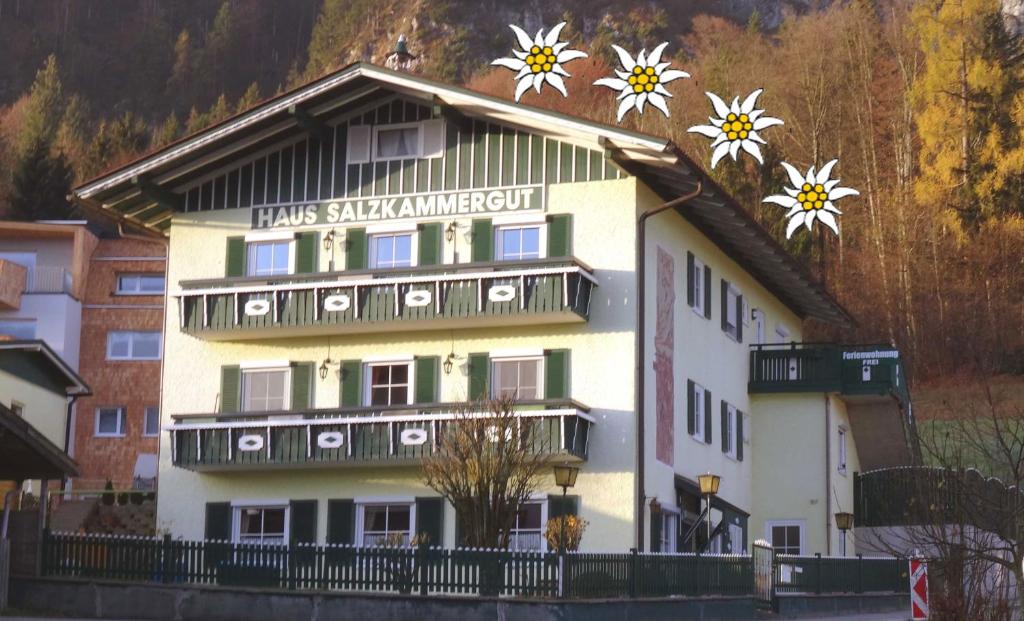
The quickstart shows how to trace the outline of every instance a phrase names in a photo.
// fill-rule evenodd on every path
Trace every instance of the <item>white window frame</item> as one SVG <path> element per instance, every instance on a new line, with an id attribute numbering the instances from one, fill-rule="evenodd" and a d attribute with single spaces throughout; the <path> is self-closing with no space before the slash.
<path id="1" fill-rule="evenodd" d="M 276 363 L 272 366 L 252 365 L 240 366 L 240 388 L 239 392 L 240 398 L 240 406 L 243 412 L 249 411 L 259 414 L 262 410 L 245 410 L 246 396 L 246 376 L 258 373 L 277 372 L 284 372 L 284 386 L 283 405 L 282 410 L 290 410 L 291 403 L 292 367 L 288 364 Z"/>
<path id="2" fill-rule="evenodd" d="M 241 512 L 246 509 L 284 509 L 283 539 L 283 546 L 289 546 L 290 518 L 290 503 L 286 500 L 267 500 L 265 501 L 232 501 L 232 542 L 237 543 L 241 543 L 240 533 L 241 519 Z"/>
<path id="3" fill-rule="evenodd" d="M 842 476 L 847 476 L 847 461 L 848 457 L 847 440 L 848 429 L 843 424 L 837 427 L 837 470 Z"/>
<path id="4" fill-rule="evenodd" d="M 410 508 L 410 518 L 408 534 L 410 542 L 415 535 L 416 525 L 416 503 L 414 498 L 402 497 L 393 498 L 389 497 L 371 498 L 355 498 L 356 513 L 355 536 L 355 546 L 363 546 L 366 532 L 365 525 L 365 510 L 367 506 L 374 505 L 407 506 Z"/>
<path id="5" fill-rule="evenodd" d="M 288 233 L 287 236 L 281 236 L 265 238 L 257 237 L 250 238 L 248 235 L 245 241 L 245 276 L 250 277 L 265 277 L 270 278 L 295 274 L 295 268 L 296 254 L 294 237 L 294 233 Z M 288 252 L 288 269 L 287 273 L 281 274 L 260 274 L 252 273 L 255 263 L 255 250 L 257 246 L 269 244 L 283 244 L 287 244 Z"/>
<path id="6" fill-rule="evenodd" d="M 365 359 L 362 363 L 363 386 L 362 387 L 362 400 L 364 407 L 387 407 L 379 405 L 375 406 L 371 404 L 372 398 L 372 379 L 371 368 L 379 366 L 391 366 L 404 365 L 408 367 L 407 398 L 406 404 L 410 405 L 414 403 L 415 385 L 415 370 L 414 359 L 411 357 L 405 357 L 394 359 Z M 394 384 L 389 384 L 389 386 L 394 386 Z"/>
<path id="7" fill-rule="evenodd" d="M 772 536 L 772 529 L 777 526 L 782 527 L 788 527 L 795 526 L 799 528 L 800 538 L 799 551 L 797 555 L 804 555 L 806 548 L 806 520 L 800 519 L 785 519 L 781 520 L 765 520 L 765 538 L 774 549 L 774 544 Z"/>
<path id="8" fill-rule="evenodd" d="M 159 407 L 155 405 L 150 406 L 145 406 L 143 409 L 144 416 L 143 417 L 143 428 L 142 435 L 145 437 L 155 437 L 159 436 L 160 430 L 160 414 Z M 156 411 L 156 426 L 154 430 L 148 430 L 148 417 L 150 409 Z"/>
<path id="9" fill-rule="evenodd" d="M 371 160 L 383 162 L 392 161 L 400 161 L 410 159 L 423 159 L 423 148 L 424 130 L 422 122 L 412 122 L 378 125 L 373 126 L 371 138 Z M 413 128 L 417 129 L 416 152 L 406 156 L 399 156 L 383 157 L 379 155 L 378 150 L 379 141 L 378 136 L 381 131 L 386 131 Z"/>
<path id="10" fill-rule="evenodd" d="M 681 511 L 676 507 L 668 505 L 662 505 L 660 517 L 662 522 L 661 527 L 661 540 L 659 543 L 659 551 L 663 553 L 677 553 L 679 532 L 681 521 Z"/>
<path id="11" fill-rule="evenodd" d="M 537 260 L 547 258 L 547 228 L 546 222 L 514 222 L 495 225 L 493 235 L 493 255 L 492 259 L 495 261 L 516 261 Z M 527 228 L 538 228 L 538 256 L 534 259 L 525 259 L 517 258 L 507 259 L 501 258 L 502 253 L 501 248 L 502 233 L 506 231 Z"/>
<path id="12" fill-rule="evenodd" d="M 765 339 L 765 332 L 766 318 L 764 313 L 765 312 L 758 308 L 753 308 L 751 312 L 751 318 L 755 327 L 755 344 L 763 344 Z"/>
<path id="13" fill-rule="evenodd" d="M 734 523 L 728 523 L 729 545 L 729 553 L 734 554 L 746 554 L 746 547 L 741 543 L 739 551 L 737 549 L 736 542 L 738 541 L 742 542 L 743 538 L 743 529 L 741 525 Z"/>
<path id="14" fill-rule="evenodd" d="M 370 269 L 401 269 L 405 267 L 413 267 L 417 266 L 419 236 L 415 230 L 394 230 L 388 231 L 369 232 L 368 236 L 368 265 Z M 391 237 L 406 236 L 407 234 L 410 238 L 410 259 L 409 266 L 391 266 L 382 268 L 376 263 L 377 253 L 376 254 L 378 239 L 385 237 Z"/>
<path id="15" fill-rule="evenodd" d="M 533 496 L 522 504 L 536 504 L 540 506 L 541 510 L 539 536 L 540 534 L 541 547 L 539 551 L 546 551 L 550 547 L 545 537 L 546 527 L 548 520 L 548 505 L 547 498 L 538 496 Z M 535 529 L 519 529 L 514 526 L 510 529 L 509 536 L 509 550 L 530 550 L 527 548 L 517 548 L 512 546 L 513 536 L 523 530 L 529 533 Z"/>
<path id="16" fill-rule="evenodd" d="M 497 388 L 496 377 L 496 363 L 503 362 L 537 361 L 537 395 L 536 399 L 543 399 L 545 388 L 545 356 L 541 352 L 540 354 L 518 355 L 500 355 L 491 354 L 489 364 L 489 385 L 491 388 L 491 398 L 499 398 L 495 392 Z M 516 400 L 520 400 L 517 395 Z"/>
<path id="17" fill-rule="evenodd" d="M 126 408 L 123 406 L 102 406 L 95 408 L 94 421 L 94 437 L 109 437 L 113 438 L 124 437 L 126 434 Z M 113 433 L 100 431 L 100 418 L 101 411 L 108 411 L 110 410 L 117 411 L 118 431 Z"/>
<path id="18" fill-rule="evenodd" d="M 693 264 L 693 273 L 688 276 L 693 279 L 694 303 L 692 307 L 693 312 L 702 318 L 706 318 L 705 309 L 705 292 L 708 284 L 705 280 L 705 263 L 695 256 Z"/>
<path id="19" fill-rule="evenodd" d="M 144 296 L 162 296 L 166 290 L 166 277 L 164 273 L 156 272 L 129 272 L 116 274 L 116 280 L 115 295 Z M 158 277 L 163 281 L 163 285 L 159 291 L 143 291 L 141 288 L 142 277 L 151 278 Z M 135 285 L 134 289 L 125 288 L 123 285 L 126 279 L 130 280 L 134 279 Z"/>
<path id="20" fill-rule="evenodd" d="M 705 431 L 705 417 L 708 413 L 704 411 L 705 409 L 705 387 L 694 382 L 693 386 L 694 394 L 694 420 L 695 424 L 694 433 L 690 437 L 703 444 L 706 444 Z"/>
<path id="21" fill-rule="evenodd" d="M 752 414 L 749 412 L 742 412 L 743 434 L 743 445 L 751 445 L 752 427 Z"/>
<path id="22" fill-rule="evenodd" d="M 726 401 L 727 428 L 728 432 L 728 449 L 725 454 L 731 459 L 737 460 L 737 427 L 738 411 L 736 407 Z"/>
<path id="23" fill-rule="evenodd" d="M 726 298 L 726 306 L 722 311 L 725 317 L 726 327 L 725 333 L 731 340 L 738 341 L 738 337 L 739 327 L 736 323 L 741 292 L 733 283 L 729 283 L 727 287 Z"/>
<path id="24" fill-rule="evenodd" d="M 162 359 L 163 347 L 163 339 L 160 331 L 146 330 L 112 330 L 107 333 L 107 338 L 106 359 L 110 361 L 154 361 Z M 145 334 L 155 334 L 159 337 L 157 341 L 158 345 L 158 354 L 154 357 L 138 357 L 133 354 L 135 346 L 133 336 L 129 343 L 129 352 L 127 356 L 116 356 L 112 355 L 112 337 L 116 334 L 126 334 L 130 335 Z"/>

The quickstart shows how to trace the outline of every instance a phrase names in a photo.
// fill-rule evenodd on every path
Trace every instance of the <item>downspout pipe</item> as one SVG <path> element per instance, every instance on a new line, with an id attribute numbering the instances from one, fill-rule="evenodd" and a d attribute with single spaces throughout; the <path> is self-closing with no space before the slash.
<path id="1" fill-rule="evenodd" d="M 636 269 L 637 279 L 637 313 L 635 339 L 636 360 L 635 373 L 636 449 L 637 453 L 636 484 L 636 548 L 641 552 L 645 550 L 644 538 L 645 534 L 644 515 L 646 497 L 645 482 L 645 381 L 645 309 L 646 287 L 645 253 L 646 249 L 646 224 L 650 218 L 663 212 L 682 205 L 699 196 L 703 190 L 703 178 L 699 178 L 695 190 L 658 206 L 639 215 L 637 222 Z"/>

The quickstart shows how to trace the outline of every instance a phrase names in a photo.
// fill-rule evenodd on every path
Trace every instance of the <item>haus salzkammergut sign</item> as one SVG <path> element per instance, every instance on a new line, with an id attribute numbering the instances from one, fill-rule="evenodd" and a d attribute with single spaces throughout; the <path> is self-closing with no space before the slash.
<path id="1" fill-rule="evenodd" d="M 261 229 L 358 223 L 411 221 L 446 216 L 508 213 L 532 213 L 544 211 L 543 185 L 479 190 L 422 193 L 351 200 L 334 200 L 315 203 L 265 206 L 252 209 L 252 229 Z"/>

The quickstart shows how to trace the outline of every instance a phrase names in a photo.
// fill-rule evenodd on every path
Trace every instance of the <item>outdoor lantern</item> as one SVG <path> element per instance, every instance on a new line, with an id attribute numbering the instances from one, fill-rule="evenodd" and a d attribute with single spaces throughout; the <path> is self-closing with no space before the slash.
<path id="1" fill-rule="evenodd" d="M 445 228 L 445 238 L 448 242 L 452 242 L 454 240 L 456 231 L 456 225 L 454 220 Z"/>
<path id="2" fill-rule="evenodd" d="M 835 522 L 838 529 L 845 532 L 853 528 L 854 515 L 849 512 L 839 512 L 835 514 Z"/>
<path id="3" fill-rule="evenodd" d="M 579 468 L 566 464 L 562 465 L 557 465 L 553 468 L 556 485 L 562 487 L 564 495 L 567 488 L 574 487 L 579 470 Z"/>
<path id="4" fill-rule="evenodd" d="M 455 353 L 452 351 L 445 359 L 442 364 L 445 375 L 450 375 L 453 368 L 453 363 L 456 357 Z"/>
<path id="5" fill-rule="evenodd" d="M 327 378 L 328 372 L 328 364 L 327 366 L 328 361 L 325 359 L 322 363 L 319 368 L 319 375 L 322 380 Z"/>
<path id="6" fill-rule="evenodd" d="M 324 250 L 329 252 L 332 249 L 335 238 L 335 230 L 331 229 L 324 237 L 323 242 Z"/>
<path id="7" fill-rule="evenodd" d="M 716 495 L 719 489 L 721 478 L 721 476 L 708 473 L 697 476 L 701 495 L 705 496 Z"/>

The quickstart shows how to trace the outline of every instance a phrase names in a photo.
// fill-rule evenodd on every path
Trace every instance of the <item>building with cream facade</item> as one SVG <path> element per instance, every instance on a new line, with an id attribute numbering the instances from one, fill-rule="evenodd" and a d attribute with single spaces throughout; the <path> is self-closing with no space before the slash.
<path id="1" fill-rule="evenodd" d="M 595 551 L 707 549 L 695 477 L 709 471 L 722 477 L 711 508 L 713 550 L 739 552 L 768 530 L 802 520 L 803 551 L 826 551 L 825 498 L 806 506 L 786 502 L 785 468 L 793 468 L 823 491 L 828 467 L 789 459 L 835 439 L 808 428 L 827 416 L 847 428 L 846 469 L 854 469 L 864 453 L 842 385 L 812 364 L 824 349 L 798 346 L 805 318 L 846 323 L 848 315 L 739 207 L 668 141 L 516 104 L 366 64 L 356 64 L 272 100 L 78 187 L 73 197 L 81 207 L 169 237 L 162 379 L 158 527 L 188 539 L 374 544 L 386 535 L 428 533 L 432 543 L 453 546 L 459 541 L 455 510 L 421 482 L 418 465 L 451 415 L 486 396 L 515 395 L 520 417 L 532 421 L 537 447 L 553 463 L 574 462 L 581 470 L 567 501 L 549 476 L 518 515 L 512 545 L 538 549 L 547 518 L 571 511 L 589 521 L 582 548 Z M 871 384 L 868 408 L 903 433 L 902 405 L 888 379 Z M 638 220 L 640 215 L 697 190 L 694 198 L 648 220 L 642 256 L 645 278 L 638 280 Z M 785 437 L 772 421 L 774 416 L 794 416 L 798 437 Z M 852 488 L 836 485 L 838 502 L 852 506 Z M 905 443 L 880 459 L 906 459 Z M 790 358 L 801 360 L 792 374 L 778 366 Z M 787 355 L 755 344 L 786 343 Z"/>

